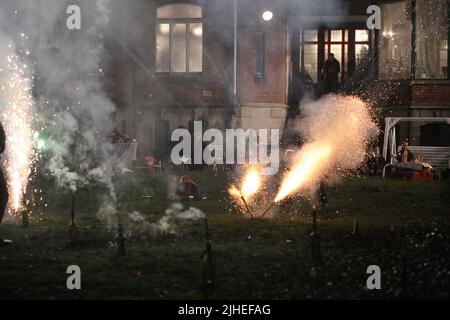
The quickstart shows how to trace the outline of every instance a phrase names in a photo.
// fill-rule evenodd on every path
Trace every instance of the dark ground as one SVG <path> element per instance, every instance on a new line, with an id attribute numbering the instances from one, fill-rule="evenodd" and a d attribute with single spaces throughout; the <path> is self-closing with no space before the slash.
<path id="1" fill-rule="evenodd" d="M 207 200 L 185 204 L 202 209 L 208 215 L 211 234 L 216 283 L 215 293 L 210 297 L 220 299 L 282 299 L 327 298 L 336 299 L 425 298 L 450 299 L 450 182 L 437 182 L 419 183 L 379 179 L 347 178 L 338 186 L 328 188 L 330 205 L 328 214 L 319 216 L 319 230 L 322 241 L 322 264 L 314 264 L 311 259 L 310 245 L 311 217 L 284 207 L 274 219 L 252 220 L 243 217 L 233 209 L 225 193 L 227 181 L 226 175 L 214 178 L 210 171 L 189 173 L 200 183 L 202 192 L 208 196 Z M 110 246 L 115 234 L 108 232 L 98 221 L 95 214 L 100 203 L 101 189 L 81 189 L 77 197 L 77 219 L 80 230 L 79 241 L 71 241 L 68 228 L 71 194 L 55 190 L 51 182 L 40 181 L 34 183 L 33 188 L 43 188 L 44 192 L 39 213 L 35 212 L 29 228 L 23 229 L 19 222 L 7 221 L 2 228 L 3 237 L 14 240 L 14 246 L 0 248 L 0 298 L 41 299 L 201 299 L 202 257 L 205 247 L 204 224 L 202 220 L 179 223 L 177 235 L 133 235 L 127 241 L 127 256 L 117 256 L 117 250 Z M 152 175 L 148 172 L 140 172 L 117 182 L 123 211 L 138 211 L 151 221 L 157 220 L 167 208 L 165 174 Z M 66 287 L 66 268 L 74 263 L 82 268 L 82 291 L 69 291 Z M 366 290 L 366 268 L 373 264 L 379 265 L 382 272 L 382 290 Z M 361 236 L 356 238 L 351 235 L 355 218 L 359 223 Z M 311 210 L 308 202 L 298 206 L 304 212 Z"/>

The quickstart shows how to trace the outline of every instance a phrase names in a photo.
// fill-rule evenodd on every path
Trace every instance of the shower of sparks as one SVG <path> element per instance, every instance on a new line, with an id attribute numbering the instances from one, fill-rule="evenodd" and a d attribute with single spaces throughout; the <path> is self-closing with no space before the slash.
<path id="1" fill-rule="evenodd" d="M 252 196 L 256 194 L 260 189 L 262 183 L 262 179 L 260 174 L 256 168 L 250 168 L 245 175 L 241 185 L 240 190 L 232 184 L 228 190 L 229 194 L 237 200 L 243 202 L 244 206 L 243 208 L 247 209 L 248 212 L 250 210 L 247 208 L 248 202 Z"/>
<path id="2" fill-rule="evenodd" d="M 242 184 L 241 191 L 242 196 L 247 197 L 249 197 L 255 194 L 259 189 L 261 185 L 261 177 L 259 173 L 256 169 L 250 169 L 248 173 L 246 175 L 244 179 Z"/>
<path id="3" fill-rule="evenodd" d="M 320 172 L 327 166 L 329 158 L 332 153 L 332 148 L 330 144 L 320 143 L 313 143 L 303 148 L 298 156 L 298 158 L 293 167 L 282 182 L 280 189 L 275 200 L 276 204 L 284 199 L 302 187 L 307 182 L 316 177 L 320 176 Z"/>
<path id="4" fill-rule="evenodd" d="M 33 165 L 36 160 L 36 155 L 34 151 L 32 121 L 34 102 L 32 94 L 32 78 L 28 77 L 29 71 L 27 65 L 23 63 L 19 57 L 13 52 L 12 45 L 10 45 L 11 52 L 0 65 L 6 66 L 0 70 L 0 118 L 6 134 L 6 146 L 5 157 L 2 162 L 6 172 L 10 197 L 9 206 L 13 213 L 17 213 L 21 208 L 26 191 Z"/>
<path id="5" fill-rule="evenodd" d="M 311 141 L 299 150 L 289 171 L 285 176 L 274 202 L 277 203 L 283 200 L 302 189 L 308 189 L 313 190 L 325 177 L 335 174 L 337 169 L 348 171 L 356 169 L 364 159 L 368 141 L 376 136 L 377 131 L 372 119 L 368 105 L 359 98 L 351 96 L 332 95 L 326 98 L 310 104 L 304 110 L 307 116 L 302 121 L 302 125 L 307 129 L 305 132 Z"/>
<path id="6" fill-rule="evenodd" d="M 253 168 L 246 173 L 242 183 L 241 185 L 241 189 L 239 190 L 236 186 L 232 185 L 228 190 L 231 195 L 235 197 L 239 197 L 244 196 L 242 197 L 248 198 L 255 194 L 259 189 L 261 185 L 262 181 L 261 180 L 261 176 L 257 170 Z"/>

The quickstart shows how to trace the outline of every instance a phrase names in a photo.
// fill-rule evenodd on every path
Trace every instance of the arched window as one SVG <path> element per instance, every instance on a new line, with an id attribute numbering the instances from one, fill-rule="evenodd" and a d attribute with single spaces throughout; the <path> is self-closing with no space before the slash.
<path id="1" fill-rule="evenodd" d="M 203 36 L 202 7 L 195 5 L 178 3 L 158 7 L 157 12 L 156 41 L 156 71 L 160 73 L 197 73 L 202 72 L 203 48 Z"/>

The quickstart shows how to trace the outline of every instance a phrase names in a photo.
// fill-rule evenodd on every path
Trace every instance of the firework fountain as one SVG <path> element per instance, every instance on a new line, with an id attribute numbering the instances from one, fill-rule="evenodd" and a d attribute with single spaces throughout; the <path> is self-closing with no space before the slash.
<path id="1" fill-rule="evenodd" d="M 303 117 L 298 120 L 298 129 L 307 140 L 306 144 L 299 149 L 282 180 L 278 191 L 271 205 L 258 216 L 263 217 L 276 205 L 291 196 L 298 194 L 313 194 L 324 179 L 337 173 L 344 174 L 356 169 L 363 162 L 366 152 L 367 144 L 377 133 L 376 126 L 372 119 L 368 105 L 359 98 L 351 96 L 330 95 L 317 101 L 308 103 L 304 106 L 302 111 Z M 236 187 L 228 191 L 234 198 L 242 195 Z M 259 190 L 260 185 L 252 184 L 254 194 Z M 244 179 L 244 185 L 248 178 L 248 173 Z"/>
<path id="2" fill-rule="evenodd" d="M 333 95 L 306 105 L 303 110 L 305 118 L 300 121 L 300 131 L 307 137 L 308 141 L 306 145 L 302 147 L 296 156 L 290 169 L 284 177 L 274 203 L 278 203 L 301 190 L 312 191 L 317 189 L 320 184 L 325 178 L 338 172 L 344 174 L 356 169 L 363 162 L 366 152 L 367 144 L 377 133 L 376 126 L 372 119 L 368 105 L 357 97 Z"/>
<path id="3" fill-rule="evenodd" d="M 9 46 L 9 54 L 5 57 L 1 57 L 0 68 L 0 119 L 4 127 L 6 135 L 6 156 L 3 163 L 6 173 L 10 199 L 9 205 L 11 213 L 18 214 L 23 204 L 33 165 L 36 159 L 33 142 L 33 133 L 32 124 L 34 104 L 32 93 L 32 88 L 33 78 L 29 69 L 26 63 L 22 61 L 16 53 L 12 42 Z"/>
<path id="4" fill-rule="evenodd" d="M 254 214 L 248 202 L 251 198 L 254 195 L 258 192 L 260 188 L 262 183 L 262 179 L 260 174 L 257 168 L 250 168 L 245 175 L 240 189 L 233 185 L 231 185 L 228 191 L 230 195 L 239 201 L 242 201 L 247 214 L 248 215 L 253 218 Z"/>

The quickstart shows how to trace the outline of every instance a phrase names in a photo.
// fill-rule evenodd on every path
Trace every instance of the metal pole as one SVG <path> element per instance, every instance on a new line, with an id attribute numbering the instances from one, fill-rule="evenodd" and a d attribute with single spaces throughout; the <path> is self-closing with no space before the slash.
<path id="1" fill-rule="evenodd" d="M 392 129 L 391 151 L 390 158 L 391 159 L 390 163 L 393 164 L 394 162 L 394 158 L 393 156 L 397 154 L 397 152 L 396 147 L 397 149 L 396 142 L 396 132 L 395 125 Z"/>
<path id="2" fill-rule="evenodd" d="M 238 5 L 237 0 L 234 0 L 233 6 L 234 12 L 234 47 L 233 68 L 233 108 L 236 108 L 237 104 L 237 50 L 238 22 L 238 15 L 237 11 L 238 9 Z"/>
<path id="3" fill-rule="evenodd" d="M 383 156 L 386 162 L 388 161 L 387 155 L 388 149 L 389 132 L 390 130 L 389 125 L 390 127 L 390 118 L 386 118 L 385 121 L 384 139 L 383 144 Z"/>

